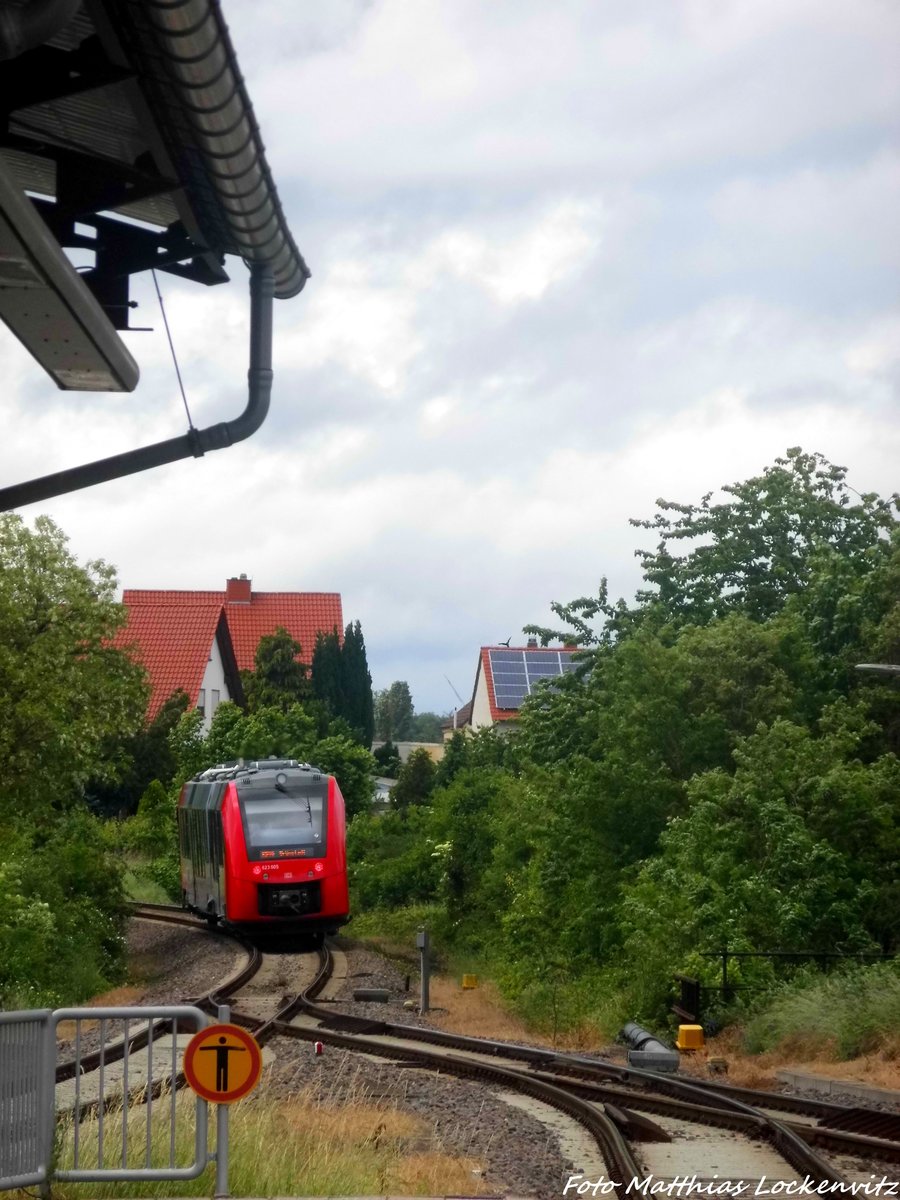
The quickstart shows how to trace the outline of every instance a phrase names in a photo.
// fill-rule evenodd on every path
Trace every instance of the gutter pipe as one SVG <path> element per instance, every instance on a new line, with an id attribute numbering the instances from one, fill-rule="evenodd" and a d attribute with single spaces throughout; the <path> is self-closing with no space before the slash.
<path id="1" fill-rule="evenodd" d="M 250 359 L 248 373 L 248 400 L 245 408 L 237 418 L 199 430 L 192 427 L 185 435 L 5 488 L 0 489 L 0 511 L 5 511 L 190 457 L 201 457 L 208 451 L 222 449 L 249 437 L 261 426 L 268 412 L 273 377 L 272 366 L 272 342 L 274 279 L 270 265 L 253 263 L 250 273 Z"/>
<path id="2" fill-rule="evenodd" d="M 310 273 L 290 233 L 265 156 L 262 140 L 218 0 L 146 0 L 140 9 L 168 66 L 168 72 L 197 143 L 206 172 L 225 215 L 234 246 L 231 252 L 240 254 L 247 262 L 268 262 L 275 276 L 275 296 L 281 300 L 298 294 Z"/>

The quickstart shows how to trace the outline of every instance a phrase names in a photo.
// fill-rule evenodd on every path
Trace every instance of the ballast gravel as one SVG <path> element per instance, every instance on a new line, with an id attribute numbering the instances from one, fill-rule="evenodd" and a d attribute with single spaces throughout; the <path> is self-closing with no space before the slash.
<path id="1" fill-rule="evenodd" d="M 146 1006 L 180 1003 L 191 997 L 201 997 L 229 975 L 245 958 L 245 952 L 229 938 L 209 932 L 198 923 L 198 930 L 147 920 L 131 920 L 128 935 L 129 959 L 132 973 L 149 980 L 141 995 L 139 1003 Z"/>

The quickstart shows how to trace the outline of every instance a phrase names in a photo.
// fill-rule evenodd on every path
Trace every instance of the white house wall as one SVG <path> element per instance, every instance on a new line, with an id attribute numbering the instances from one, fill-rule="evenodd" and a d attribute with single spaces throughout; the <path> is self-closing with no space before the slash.
<path id="1" fill-rule="evenodd" d="M 206 669 L 196 705 L 204 711 L 203 731 L 208 732 L 215 709 L 222 701 L 232 699 L 226 680 L 223 662 L 218 643 L 218 639 L 214 636 Z"/>
<path id="2" fill-rule="evenodd" d="M 471 724 L 473 730 L 489 727 L 493 724 L 485 674 L 479 663 L 475 692 L 472 709 Z"/>

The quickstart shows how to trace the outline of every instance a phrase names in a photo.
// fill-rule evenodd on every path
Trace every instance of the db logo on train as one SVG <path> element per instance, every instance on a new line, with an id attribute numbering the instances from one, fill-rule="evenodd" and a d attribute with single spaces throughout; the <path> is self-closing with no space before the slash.
<path id="1" fill-rule="evenodd" d="M 232 1024 L 219 1023 L 208 1026 L 193 1036 L 185 1050 L 183 1067 L 187 1081 L 196 1094 L 208 1101 L 218 1103 L 230 1103 L 242 1098 L 255 1088 L 259 1081 L 262 1063 L 260 1047 L 252 1035 L 240 1027 Z"/>

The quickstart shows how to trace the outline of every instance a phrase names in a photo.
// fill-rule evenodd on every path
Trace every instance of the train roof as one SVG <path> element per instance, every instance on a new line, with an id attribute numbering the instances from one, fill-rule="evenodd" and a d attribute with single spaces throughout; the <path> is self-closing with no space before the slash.
<path id="1" fill-rule="evenodd" d="M 193 782 L 214 782 L 261 774 L 266 775 L 282 772 L 289 777 L 295 777 L 298 772 L 316 779 L 323 777 L 327 773 L 315 766 L 292 759 L 267 759 L 263 760 L 239 761 L 219 764 L 193 776 Z"/>

